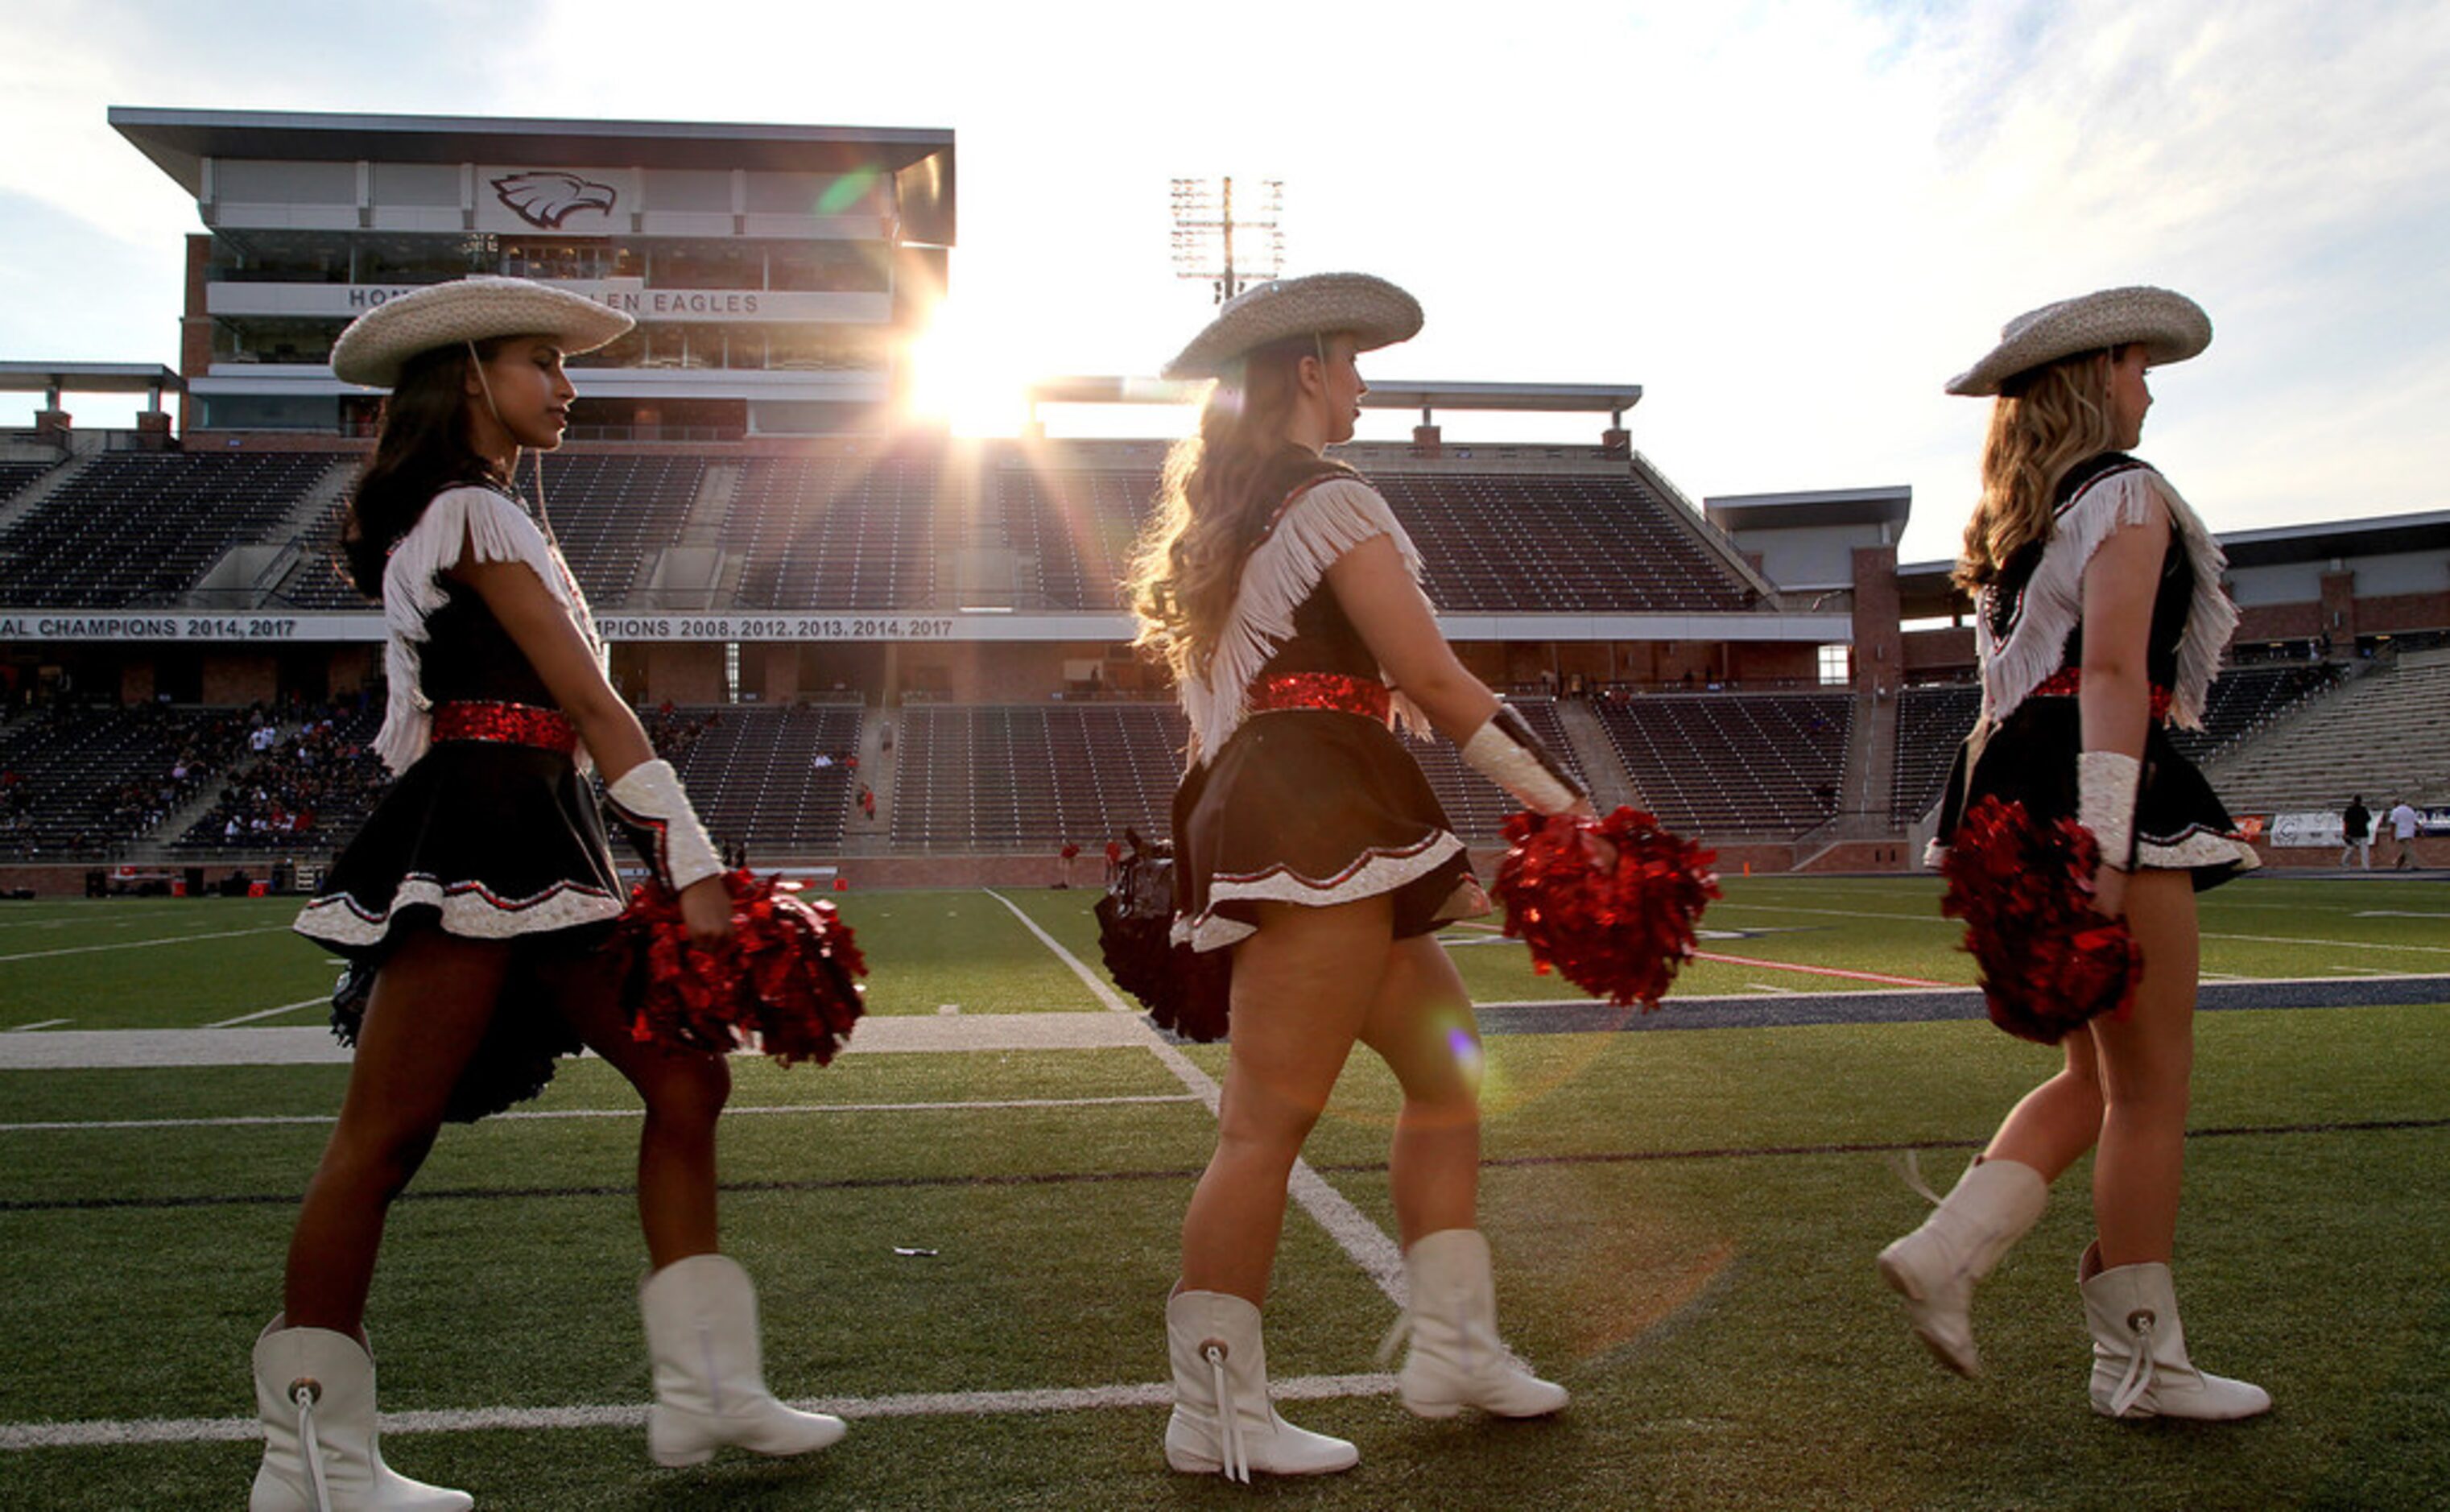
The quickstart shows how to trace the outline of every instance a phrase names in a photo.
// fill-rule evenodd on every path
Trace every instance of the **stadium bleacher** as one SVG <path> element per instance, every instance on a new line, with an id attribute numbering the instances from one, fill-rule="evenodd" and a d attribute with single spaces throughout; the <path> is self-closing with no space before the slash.
<path id="1" fill-rule="evenodd" d="M 244 711 L 140 706 L 46 708 L 13 725 L 0 741 L 0 855 L 11 860 L 111 854 L 149 832 L 244 755 L 249 721 Z"/>
<path id="2" fill-rule="evenodd" d="M 6 502 L 58 464 L 47 461 L 0 461 L 0 502 Z"/>
<path id="3" fill-rule="evenodd" d="M 360 701 L 355 708 L 320 710 L 285 732 L 270 749 L 234 762 L 214 805 L 193 822 L 169 848 L 183 855 L 227 851 L 302 853 L 331 851 L 360 827 L 389 782 L 388 775 L 370 745 L 382 721 L 383 704 L 379 698 Z"/>
<path id="4" fill-rule="evenodd" d="M 701 455 L 549 455 L 545 460 L 545 492 L 548 512 L 567 560 L 592 604 L 614 604 L 627 597 L 634 577 L 656 547 L 670 543 L 678 532 L 702 485 L 708 458 Z M 347 581 L 338 553 L 342 504 L 337 504 L 304 538 L 301 563 L 279 591 L 283 601 L 302 610 L 360 610 L 368 604 Z"/>
<path id="5" fill-rule="evenodd" d="M 1698 833 L 1796 834 L 1835 815 L 1853 712 L 1852 695 L 1841 693 L 1708 693 L 1639 696 L 1594 706 L 1611 744 L 1648 807 L 1670 828 Z"/>
<path id="6" fill-rule="evenodd" d="M 1122 609 L 1124 602 L 1121 581 L 1127 571 L 1131 546 L 1159 481 L 1156 472 L 1021 467 L 998 469 L 993 485 L 1008 545 L 1018 555 L 1036 564 L 1036 579 L 1021 584 L 1022 607 L 1090 611 Z"/>
<path id="7" fill-rule="evenodd" d="M 840 847 L 859 784 L 855 766 L 845 761 L 859 750 L 865 710 L 857 704 L 830 704 L 786 708 L 739 706 L 678 711 L 688 719 L 704 722 L 674 764 L 703 823 L 721 843 L 743 843 L 761 853 L 824 851 Z"/>
<path id="8" fill-rule="evenodd" d="M 751 459 L 745 464 L 722 528 L 725 542 L 747 556 L 736 601 L 741 608 L 878 610 L 923 608 L 937 606 L 935 517 L 940 464 L 937 453 L 923 446 L 868 456 Z"/>
<path id="9" fill-rule="evenodd" d="M 227 549 L 265 539 L 339 458 L 331 455 L 311 453 L 119 453 L 100 455 L 27 515 L 0 533 L 0 602 L 29 607 L 161 604 L 185 592 Z"/>
<path id="10" fill-rule="evenodd" d="M 1979 716 L 1981 690 L 1976 683 L 1905 688 L 1898 697 L 1896 751 L 1890 792 L 1890 817 L 1898 825 L 1913 825 L 1939 800 L 1953 757 Z"/>
<path id="11" fill-rule="evenodd" d="M 1675 507 L 1632 474 L 1388 473 L 1372 476 L 1423 554 L 1429 599 L 1448 611 L 1494 611 L 1535 606 L 1544 612 L 1724 612 L 1752 607 L 1748 589 L 1671 514 Z"/>
<path id="12" fill-rule="evenodd" d="M 930 849 L 994 849 L 1102 841 L 1131 824 L 1152 835 L 1164 833 L 1188 739 L 1188 725 L 1173 705 L 1147 703 L 1049 704 L 1021 706 L 913 705 L 904 709 L 890 830 L 895 844 Z M 1450 741 L 1408 742 L 1459 835 L 1488 843 L 1518 804 L 1464 763 Z M 1582 770 L 1550 701 L 1531 698 L 1517 704 L 1534 729 L 1579 775 Z"/>

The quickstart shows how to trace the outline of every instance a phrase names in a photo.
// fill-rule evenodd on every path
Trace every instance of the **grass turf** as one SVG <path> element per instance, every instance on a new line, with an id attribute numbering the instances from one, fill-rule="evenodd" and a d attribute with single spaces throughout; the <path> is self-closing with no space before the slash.
<path id="1" fill-rule="evenodd" d="M 2105 1424 L 2084 1406 L 2086 1347 L 2071 1270 L 2088 1231 L 2081 1167 L 1981 1296 L 1984 1380 L 1945 1377 L 1909 1341 L 1867 1258 L 1921 1211 L 1881 1165 L 1881 1146 L 1970 1144 L 2055 1057 L 1969 1021 L 1488 1039 L 1487 1213 L 1512 1342 L 1577 1392 L 1573 1409 L 1549 1425 L 1418 1424 L 1384 1398 L 1298 1404 L 1289 1416 L 1360 1443 L 1359 1471 L 1254 1491 L 1320 1506 L 2402 1507 L 2450 1502 L 2450 1196 L 2440 1189 L 2450 1101 L 2438 1074 L 2450 1036 L 2440 1007 L 2218 1013 L 2202 1018 L 2179 1281 L 2198 1358 L 2274 1389 L 2272 1416 L 2234 1427 Z M 794 1396 L 1079 1386 L 1162 1379 L 1158 1313 L 1183 1198 L 1213 1135 L 1203 1109 L 1183 1100 L 1046 1108 L 894 1108 L 893 1104 L 1179 1095 L 1182 1085 L 1143 1051 L 852 1056 L 823 1072 L 736 1061 L 736 1105 L 833 1107 L 726 1123 L 727 1241 L 761 1281 L 772 1381 Z M 326 1130 L 309 1125 L 0 1132 L 0 1423 L 243 1415 L 245 1348 L 273 1303 L 291 1205 Z M 630 1296 L 642 1263 L 625 1181 L 636 1123 L 626 1118 L 498 1120 L 450 1133 L 394 1219 L 373 1314 L 388 1409 L 644 1403 L 647 1367 Z M 651 1468 L 634 1429 L 395 1434 L 386 1447 L 401 1467 L 505 1507 L 1048 1507 L 1238 1504 L 1252 1493 L 1162 1472 L 1159 1408 L 867 1419 L 842 1446 L 804 1465 L 727 1459 L 701 1472 Z M 1027 977 L 1038 1007 L 1095 1007 L 1088 990 L 983 894 L 853 897 L 864 946 L 913 1012 Z M 0 1074 L 0 1120 L 327 1115 L 345 1074 L 337 1066 Z M 1730 900 L 1814 925 L 1726 945 L 1726 953 L 1939 978 L 1954 935 L 1914 917 L 1932 898 L 1919 882 L 1737 882 Z M 249 1444 L 0 1451 L 0 1507 L 226 1506 L 251 1473 Z M 1392 1310 L 1314 1224 L 1293 1216 L 1269 1316 L 1276 1375 L 1359 1371 Z M 2423 921 L 2359 916 L 2423 910 L 2418 884 L 2287 882 L 2234 887 L 2206 898 L 2207 934 L 2285 924 L 2333 948 L 2275 952 L 2289 976 L 2375 946 L 2424 946 Z M 1392 1230 L 1384 1162 L 1392 1084 L 1356 1056 L 1309 1155 L 1372 1221 Z M 185 1015 L 197 969 L 243 978 L 250 943 L 272 935 L 134 951 L 122 988 Z M 627 1109 L 635 1101 L 606 1066 L 569 1064 L 539 1110 Z M 1095 960 L 1084 894 L 1011 894 L 1066 949 Z M 1535 997 L 1515 945 L 1455 949 L 1485 998 Z M 107 959 L 101 953 L 0 964 L 18 1022 L 17 987 Z M 70 909 L 59 928 L 7 929 L 0 945 L 112 923 Z M 166 924 L 233 930 L 249 924 L 172 912 Z M 1193 1062 L 1220 1075 L 1221 1049 L 1193 1048 Z M 192 1206 L 70 1207 L 111 1197 Z"/>

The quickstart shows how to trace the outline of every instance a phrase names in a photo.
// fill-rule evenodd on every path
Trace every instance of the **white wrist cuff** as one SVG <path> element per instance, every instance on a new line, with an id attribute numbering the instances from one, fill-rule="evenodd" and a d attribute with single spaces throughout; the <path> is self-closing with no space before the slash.
<path id="1" fill-rule="evenodd" d="M 698 881 L 722 874 L 724 868 L 708 834 L 696 817 L 673 767 L 666 761 L 657 759 L 633 766 L 605 789 L 618 820 L 632 830 L 659 880 L 676 894 Z"/>
<path id="2" fill-rule="evenodd" d="M 2114 751 L 2086 750 L 2077 756 L 2079 806 L 2078 822 L 2094 835 L 2103 863 L 2123 871 L 2133 868 L 2133 824 L 2142 767 L 2138 758 Z"/>
<path id="3" fill-rule="evenodd" d="M 1535 812 L 1546 815 L 1566 811 L 1586 795 L 1582 786 L 1557 761 L 1532 732 L 1517 711 L 1501 702 L 1497 709 L 1472 735 L 1460 751 L 1465 761 Z"/>

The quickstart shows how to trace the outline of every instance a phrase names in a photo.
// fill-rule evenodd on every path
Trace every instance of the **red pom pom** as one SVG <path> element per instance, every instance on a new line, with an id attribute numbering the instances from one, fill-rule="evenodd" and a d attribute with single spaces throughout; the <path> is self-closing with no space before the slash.
<path id="1" fill-rule="evenodd" d="M 1710 867 L 1716 854 L 1666 831 L 1649 815 L 1622 805 L 1604 820 L 1517 813 L 1503 827 L 1510 845 L 1499 867 L 1494 890 L 1506 908 L 1505 934 L 1526 941 L 1536 973 L 1555 969 L 1584 990 L 1616 1002 L 1654 1009 L 1695 947 L 1695 926 L 1708 901 L 1721 896 Z M 1602 840 L 1614 849 L 1614 865 L 1604 871 L 1596 863 L 1585 837 Z"/>
<path id="2" fill-rule="evenodd" d="M 675 896 L 651 882 L 636 887 L 608 947 L 624 960 L 624 999 L 635 1039 L 720 1054 L 737 1048 L 757 1048 L 787 1065 L 805 1059 L 828 1064 L 865 1009 L 858 979 L 867 972 L 851 932 L 829 902 L 798 897 L 797 885 L 739 870 L 723 877 L 732 903 L 733 935 L 711 950 L 690 941 Z"/>
<path id="3" fill-rule="evenodd" d="M 1949 885 L 1941 912 L 1967 921 L 1964 948 L 1976 958 L 1990 1018 L 2004 1031 L 2033 1042 L 2055 1045 L 2069 1031 L 2103 1014 L 2123 1015 L 2132 1000 L 2143 964 L 2128 924 L 2096 912 L 2092 901 L 2099 849 L 2091 833 L 2070 818 L 2038 824 L 2021 804 L 1986 797 L 1974 805 L 1951 841 L 1943 870 Z"/>

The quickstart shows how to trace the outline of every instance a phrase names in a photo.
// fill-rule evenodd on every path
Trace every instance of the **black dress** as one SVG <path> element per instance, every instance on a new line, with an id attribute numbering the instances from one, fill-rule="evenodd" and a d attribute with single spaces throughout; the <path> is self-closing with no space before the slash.
<path id="1" fill-rule="evenodd" d="M 293 927 L 353 963 L 335 1002 L 334 1030 L 354 1044 L 376 967 L 409 929 L 432 925 L 452 936 L 511 942 L 514 964 L 484 1042 L 453 1093 L 449 1116 L 472 1120 L 536 1094 L 552 1078 L 554 1057 L 579 1052 L 580 1039 L 535 987 L 535 971 L 553 957 L 593 950 L 626 903 L 583 753 L 495 739 L 426 739 L 429 704 L 554 708 L 543 681 L 479 596 L 440 575 L 458 561 L 458 541 L 474 540 L 478 560 L 524 560 L 577 617 L 585 604 L 554 549 L 515 502 L 490 491 L 456 490 L 440 495 L 395 552 L 384 580 L 393 699 L 379 748 L 404 768 L 340 856 Z"/>
<path id="2" fill-rule="evenodd" d="M 1979 596 L 1977 629 L 1985 688 L 1983 716 L 1957 754 L 1947 784 L 1935 852 L 1975 802 L 1988 795 L 2021 803 L 2037 821 L 2078 813 L 2076 757 L 2080 750 L 2081 576 L 2092 552 L 2114 529 L 2166 508 L 2173 526 L 2154 601 L 2146 657 L 2154 708 L 2146 739 L 2131 852 L 2111 860 L 2131 869 L 2187 869 L 2200 891 L 2259 865 L 2259 859 L 2198 768 L 2174 747 L 2167 730 L 2170 721 L 2199 727 L 2204 697 L 2237 615 L 2217 585 L 2225 558 L 2185 503 L 2153 469 L 2133 457 L 2109 452 L 2077 465 L 2059 484 L 2052 534 L 2019 551 Z"/>
<path id="3" fill-rule="evenodd" d="M 1176 938 L 1204 952 L 1231 945 L 1254 932 L 1261 901 L 1323 906 L 1392 893 L 1395 937 L 1411 937 L 1488 910 L 1465 850 L 1417 763 L 1389 725 L 1388 707 L 1406 707 L 1387 691 L 1381 669 L 1323 579 L 1326 569 L 1351 548 L 1378 535 L 1390 535 L 1417 576 L 1417 554 L 1382 497 L 1349 471 L 1304 456 L 1287 464 L 1288 497 L 1247 553 L 1235 607 L 1209 675 L 1183 688 L 1198 756 L 1178 787 L 1172 812 L 1176 856 Z"/>

